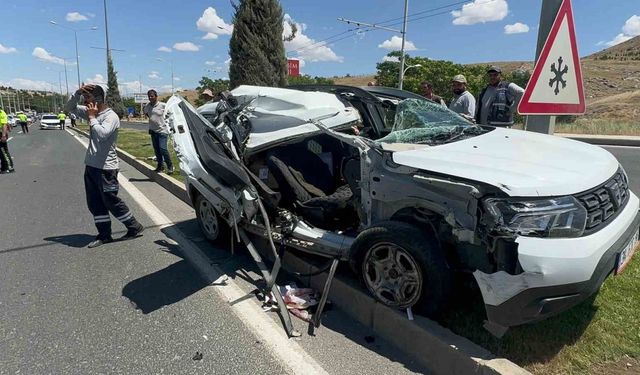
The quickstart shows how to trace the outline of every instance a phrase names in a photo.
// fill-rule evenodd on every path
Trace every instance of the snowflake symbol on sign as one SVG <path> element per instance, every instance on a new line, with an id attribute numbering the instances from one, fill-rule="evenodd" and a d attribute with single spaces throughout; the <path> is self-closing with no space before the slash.
<path id="1" fill-rule="evenodd" d="M 560 92 L 559 85 L 562 84 L 563 90 L 566 86 L 567 82 L 562 78 L 568 71 L 568 66 L 565 64 L 564 68 L 561 70 L 563 61 L 561 55 L 558 59 L 558 66 L 556 69 L 556 65 L 554 62 L 551 66 L 551 72 L 555 74 L 555 77 L 549 80 L 549 86 L 552 88 L 555 82 L 555 87 L 554 92 L 556 96 Z"/>

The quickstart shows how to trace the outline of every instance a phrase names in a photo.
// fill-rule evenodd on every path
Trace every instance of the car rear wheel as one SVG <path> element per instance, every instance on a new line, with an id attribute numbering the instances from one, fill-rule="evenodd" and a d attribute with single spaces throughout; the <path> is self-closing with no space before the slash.
<path id="1" fill-rule="evenodd" d="M 228 240 L 230 235 L 230 229 L 224 220 L 220 218 L 214 206 L 202 195 L 198 195 L 195 202 L 195 205 L 197 220 L 201 230 L 206 239 L 212 242 L 221 244 Z"/>
<path id="2" fill-rule="evenodd" d="M 430 234 L 409 224 L 400 222 L 383 222 L 365 230 L 355 240 L 352 254 L 358 259 L 351 259 L 358 264 L 363 282 L 372 295 L 379 301 L 388 306 L 402 309 L 413 306 L 420 312 L 431 317 L 436 317 L 444 310 L 451 288 L 452 276 L 436 239 Z"/>

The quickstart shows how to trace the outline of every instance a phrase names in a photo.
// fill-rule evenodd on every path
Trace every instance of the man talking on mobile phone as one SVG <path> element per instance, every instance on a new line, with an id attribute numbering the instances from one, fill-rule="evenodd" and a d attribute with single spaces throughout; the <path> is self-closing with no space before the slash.
<path id="1" fill-rule="evenodd" d="M 111 234 L 111 221 L 109 213 L 126 226 L 128 232 L 120 240 L 131 239 L 140 236 L 144 228 L 135 218 L 127 206 L 118 196 L 119 184 L 117 179 L 119 167 L 116 145 L 118 130 L 120 126 L 119 116 L 106 104 L 107 86 L 90 84 L 80 87 L 66 104 L 65 109 L 79 117 L 87 119 L 90 125 L 89 134 L 89 143 L 85 158 L 85 169 L 84 178 L 86 197 L 88 207 L 94 218 L 94 222 L 98 232 L 96 239 L 87 246 L 93 248 L 113 241 Z"/>

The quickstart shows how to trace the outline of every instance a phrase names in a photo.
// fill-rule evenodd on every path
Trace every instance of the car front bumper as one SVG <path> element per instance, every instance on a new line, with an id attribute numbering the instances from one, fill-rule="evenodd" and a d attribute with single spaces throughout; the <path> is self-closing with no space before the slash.
<path id="1" fill-rule="evenodd" d="M 615 271 L 620 253 L 638 233 L 640 224 L 639 199 L 631 192 L 629 201 L 618 217 L 608 225 L 596 233 L 583 237 L 554 239 L 544 238 L 518 237 L 516 241 L 518 245 L 518 260 L 524 272 L 517 275 L 511 275 L 503 271 L 491 274 L 475 271 L 474 275 L 482 293 L 489 322 L 504 327 L 508 327 L 541 320 L 561 312 L 583 301 L 596 292 L 608 276 Z"/>
<path id="2" fill-rule="evenodd" d="M 40 123 L 40 128 L 43 129 L 60 129 L 61 127 L 59 123 L 53 124 Z"/>

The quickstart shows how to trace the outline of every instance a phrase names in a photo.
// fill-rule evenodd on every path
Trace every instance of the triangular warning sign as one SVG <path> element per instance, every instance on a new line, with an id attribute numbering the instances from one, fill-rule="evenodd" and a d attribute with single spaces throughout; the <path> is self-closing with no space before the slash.
<path id="1" fill-rule="evenodd" d="M 583 114 L 586 108 L 581 67 L 578 53 L 572 9 L 571 0 L 564 0 L 561 6 L 536 64 L 532 75 L 518 107 L 518 114 L 545 114 L 550 115 Z"/>

